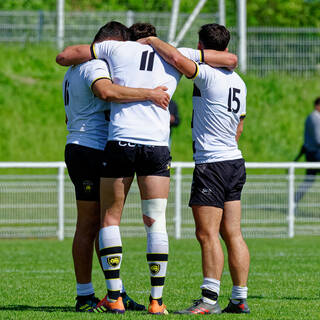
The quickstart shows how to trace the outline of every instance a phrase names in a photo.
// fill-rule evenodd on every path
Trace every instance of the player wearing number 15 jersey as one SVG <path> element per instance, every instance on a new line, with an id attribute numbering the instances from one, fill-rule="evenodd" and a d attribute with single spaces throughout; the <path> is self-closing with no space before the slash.
<path id="1" fill-rule="evenodd" d="M 196 226 L 196 233 L 202 252 L 203 282 L 201 286 L 202 292 L 202 298 L 198 300 L 189 308 L 178 312 L 184 314 L 222 313 L 218 301 L 220 286 L 220 281 L 223 269 L 224 259 L 219 237 L 219 232 L 227 245 L 229 266 L 233 283 L 232 294 L 230 303 L 222 312 L 239 313 L 250 313 L 246 302 L 247 294 L 247 282 L 249 267 L 249 251 L 243 239 L 240 228 L 241 208 L 240 199 L 242 190 L 246 177 L 244 162 L 237 143 L 243 128 L 243 122 L 246 112 L 246 87 L 243 81 L 235 72 L 222 68 L 215 68 L 202 64 L 198 65 L 180 54 L 175 48 L 154 37 L 150 37 L 143 42 L 149 44 L 166 60 L 187 76 L 194 75 L 193 110 L 192 132 L 195 166 L 190 200 L 189 204 L 192 208 Z M 230 36 L 229 31 L 223 26 L 215 24 L 208 24 L 200 28 L 198 49 L 212 49 L 226 51 Z"/>

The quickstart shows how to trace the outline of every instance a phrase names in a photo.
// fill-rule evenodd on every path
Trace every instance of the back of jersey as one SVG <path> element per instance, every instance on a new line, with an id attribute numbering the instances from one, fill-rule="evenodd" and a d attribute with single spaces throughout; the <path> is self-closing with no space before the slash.
<path id="1" fill-rule="evenodd" d="M 141 88 L 154 88 L 160 86 L 164 86 L 168 87 L 168 94 L 172 96 L 180 79 L 181 75 L 177 70 L 167 63 L 155 52 L 151 46 L 129 41 L 124 42 L 112 41 L 107 41 L 94 44 L 94 50 L 96 57 L 107 61 L 110 67 L 112 78 L 114 83 L 128 87 Z M 149 101 L 140 102 L 117 104 L 112 102 L 111 113 L 111 120 L 109 132 L 109 140 L 126 141 L 134 143 L 167 146 L 169 137 L 170 127 L 170 115 L 168 110 L 164 110 Z"/>
<path id="2" fill-rule="evenodd" d="M 63 85 L 63 90 L 65 110 L 68 121 L 67 126 L 69 133 L 67 137 L 67 143 L 77 144 L 96 149 L 103 150 L 107 141 L 108 135 L 108 127 L 109 121 L 106 120 L 105 111 L 110 109 L 110 104 L 96 97 L 91 90 L 91 86 L 97 79 L 106 78 L 110 79 L 110 75 L 106 63 L 100 60 L 93 60 L 80 65 L 70 67 L 65 75 Z"/>
<path id="3" fill-rule="evenodd" d="M 198 163 L 204 163 L 231 160 L 242 158 L 241 152 L 238 148 L 236 137 L 237 129 L 241 118 L 245 117 L 246 111 L 246 88 L 245 84 L 238 74 L 223 68 L 214 68 L 203 64 L 199 66 L 199 73 L 194 82 L 195 84 L 193 96 L 193 116 L 192 131 L 194 150 L 194 160 Z"/>

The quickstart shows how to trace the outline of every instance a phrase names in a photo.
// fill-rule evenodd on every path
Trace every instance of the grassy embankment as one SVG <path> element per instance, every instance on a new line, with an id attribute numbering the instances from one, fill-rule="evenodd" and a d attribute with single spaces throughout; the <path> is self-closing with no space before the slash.
<path id="1" fill-rule="evenodd" d="M 54 59 L 57 51 L 49 47 L 27 46 L 28 47 L 2 45 L 0 53 L 0 116 L 1 120 L 0 133 L 0 161 L 54 161 L 63 160 L 63 153 L 66 133 L 61 88 L 61 84 L 65 69 L 55 64 Z M 315 97 L 320 94 L 320 88 L 319 81 L 315 78 L 308 79 L 292 78 L 288 76 L 280 77 L 276 75 L 263 78 L 248 75 L 244 77 L 248 89 L 247 108 L 247 117 L 245 121 L 245 129 L 240 141 L 240 146 L 247 161 L 292 161 L 302 142 L 304 120 L 306 116 L 312 109 L 312 103 Z M 190 120 L 192 108 L 191 104 L 192 82 L 183 78 L 176 92 L 174 98 L 178 103 L 182 121 L 180 126 L 173 131 L 173 161 L 192 161 Z"/>

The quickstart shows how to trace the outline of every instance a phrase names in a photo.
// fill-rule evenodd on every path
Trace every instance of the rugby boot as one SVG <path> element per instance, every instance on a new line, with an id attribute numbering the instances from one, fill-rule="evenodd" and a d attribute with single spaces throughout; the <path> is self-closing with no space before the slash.
<path id="1" fill-rule="evenodd" d="M 123 303 L 121 295 L 116 301 L 112 302 L 111 302 L 107 300 L 107 296 L 105 296 L 97 305 L 93 310 L 92 312 L 99 313 L 107 312 L 116 313 L 124 313 L 125 311 L 125 310 Z"/>
<path id="2" fill-rule="evenodd" d="M 231 301 L 234 301 L 230 299 L 229 303 L 226 308 L 221 312 L 226 313 L 250 313 L 250 310 L 247 303 L 246 299 L 238 299 L 240 300 L 233 299 L 240 302 L 237 304 L 236 304 Z"/>
<path id="3" fill-rule="evenodd" d="M 77 296 L 76 299 L 77 300 L 75 308 L 76 310 L 76 312 L 91 312 L 93 308 L 95 308 L 98 303 L 99 303 L 100 299 L 98 299 L 93 293 L 92 295 L 84 296 Z"/>
<path id="4" fill-rule="evenodd" d="M 131 311 L 142 311 L 146 310 L 145 306 L 136 302 L 130 297 L 125 293 L 127 292 L 123 292 L 122 294 L 121 292 L 121 298 L 122 296 L 124 306 L 126 311 L 130 310 Z"/>
<path id="5" fill-rule="evenodd" d="M 148 313 L 150 314 L 159 315 L 168 315 L 168 312 L 165 305 L 163 304 L 162 299 L 152 299 L 151 297 L 149 298 L 150 302 L 148 309 Z"/>
<path id="6" fill-rule="evenodd" d="M 194 300 L 194 302 L 192 306 L 186 309 L 175 312 L 177 314 L 219 314 L 221 313 L 221 309 L 219 305 L 218 301 L 214 304 L 209 304 L 205 302 L 201 299 L 196 299 L 198 300 Z"/>

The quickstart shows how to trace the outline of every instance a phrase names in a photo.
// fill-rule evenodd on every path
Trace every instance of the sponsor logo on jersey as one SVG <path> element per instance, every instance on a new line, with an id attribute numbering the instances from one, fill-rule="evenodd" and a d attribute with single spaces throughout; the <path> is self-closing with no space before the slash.
<path id="1" fill-rule="evenodd" d="M 107 258 L 107 262 L 111 267 L 115 267 L 118 266 L 121 260 L 120 256 L 111 256 L 113 257 L 109 257 Z"/>
<path id="2" fill-rule="evenodd" d="M 160 268 L 160 264 L 154 263 L 150 263 L 149 266 L 150 271 L 152 274 L 153 275 L 157 274 L 158 272 L 159 274 Z"/>
<path id="3" fill-rule="evenodd" d="M 94 184 L 93 182 L 89 180 L 85 180 L 84 182 L 83 180 L 83 184 L 84 192 L 87 193 L 91 193 L 92 191 L 93 186 Z"/>

